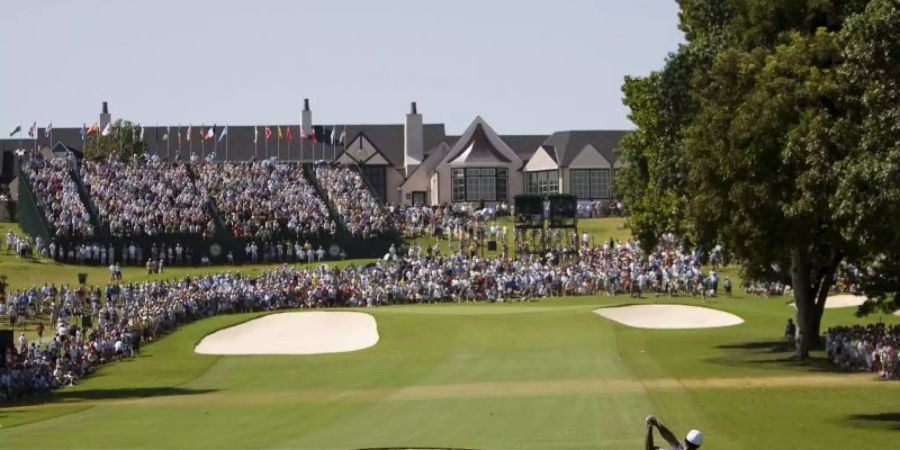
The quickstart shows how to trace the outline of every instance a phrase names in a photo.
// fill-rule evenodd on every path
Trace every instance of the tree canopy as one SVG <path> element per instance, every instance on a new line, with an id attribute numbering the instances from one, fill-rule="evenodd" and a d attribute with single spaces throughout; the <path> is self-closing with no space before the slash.
<path id="1" fill-rule="evenodd" d="M 112 154 L 119 154 L 123 159 L 127 160 L 136 155 L 142 155 L 146 150 L 146 146 L 140 135 L 142 127 L 124 119 L 119 119 L 111 124 L 109 135 L 104 136 L 100 133 L 95 134 L 87 138 L 84 154 L 86 158 L 95 159 L 105 158 Z"/>
<path id="2" fill-rule="evenodd" d="M 688 41 L 669 57 L 662 69 L 643 77 L 627 78 L 623 89 L 636 128 L 620 144 L 620 156 L 626 164 L 616 185 L 632 215 L 631 224 L 642 243 L 652 245 L 659 234 L 670 231 L 685 235 L 692 243 L 706 248 L 721 242 L 740 261 L 745 278 L 783 282 L 793 287 L 801 336 L 798 354 L 803 357 L 817 341 L 825 300 L 840 267 L 846 263 L 861 268 L 864 292 L 875 300 L 859 310 L 889 310 L 897 300 L 900 247 L 900 129 L 900 12 L 893 0 L 681 0 L 680 26 Z"/>

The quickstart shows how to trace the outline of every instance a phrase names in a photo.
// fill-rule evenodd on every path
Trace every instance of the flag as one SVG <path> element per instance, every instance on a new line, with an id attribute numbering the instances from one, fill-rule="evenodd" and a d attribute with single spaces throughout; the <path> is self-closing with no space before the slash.
<path id="1" fill-rule="evenodd" d="M 169 139 L 170 129 L 167 125 L 166 130 L 162 138 L 163 141 L 168 141 Z"/>
<path id="2" fill-rule="evenodd" d="M 339 142 L 341 145 L 345 145 L 346 135 L 346 128 L 345 126 L 342 130 L 342 132 L 339 138 Z"/>
<path id="3" fill-rule="evenodd" d="M 109 136 L 111 133 L 112 132 L 111 123 L 108 123 L 103 129 L 101 133 L 102 136 Z"/>
<path id="4" fill-rule="evenodd" d="M 280 126 L 278 126 L 277 129 L 277 137 L 279 141 L 283 138 L 282 130 Z"/>
<path id="5" fill-rule="evenodd" d="M 300 126 L 301 140 L 306 140 L 308 137 L 302 125 Z"/>
<path id="6" fill-rule="evenodd" d="M 204 126 L 202 124 L 199 130 L 199 136 L 202 142 L 202 139 L 203 141 L 206 133 L 204 130 Z"/>
<path id="7" fill-rule="evenodd" d="M 86 124 L 87 123 L 83 123 L 83 126 L 80 133 L 82 142 L 84 143 L 86 140 L 87 135 L 88 131 Z"/>
<path id="8" fill-rule="evenodd" d="M 177 129 L 177 144 L 180 148 L 181 144 L 181 126 L 179 125 Z"/>
<path id="9" fill-rule="evenodd" d="M 142 142 L 144 141 L 145 137 L 145 128 L 142 124 L 141 127 L 139 137 L 139 141 Z"/>
<path id="10" fill-rule="evenodd" d="M 227 136 L 228 132 L 228 126 L 226 125 L 223 129 L 219 136 L 218 141 L 219 142 L 220 142 Z"/>
<path id="11" fill-rule="evenodd" d="M 330 143 L 333 147 L 335 145 L 336 133 L 336 126 L 332 128 L 330 136 Z"/>
<path id="12" fill-rule="evenodd" d="M 88 129 L 86 135 L 91 136 L 95 134 L 99 131 L 99 126 L 95 121 Z"/>
<path id="13" fill-rule="evenodd" d="M 52 122 L 50 122 L 45 129 L 45 137 L 48 138 L 49 138 L 52 130 Z"/>
<path id="14" fill-rule="evenodd" d="M 29 129 L 28 134 L 29 137 L 33 138 L 35 137 L 36 127 L 36 120 L 31 126 Z"/>
<path id="15" fill-rule="evenodd" d="M 207 133 L 204 139 L 207 140 L 211 139 L 215 137 L 216 130 L 216 126 L 214 124 L 214 126 L 208 129 L 207 132 Z"/>
<path id="16" fill-rule="evenodd" d="M 314 144 L 318 143 L 317 142 L 317 135 L 314 131 L 311 136 L 312 142 Z"/>
<path id="17" fill-rule="evenodd" d="M 16 134 L 21 132 L 21 126 L 19 123 L 9 135 L 11 137 L 12 137 Z"/>
<path id="18" fill-rule="evenodd" d="M 133 124 L 131 124 L 132 132 L 132 143 L 133 143 L 137 141 L 137 127 Z"/>
<path id="19" fill-rule="evenodd" d="M 289 141 L 291 141 L 293 137 L 292 133 L 291 128 L 289 125 L 287 128 L 286 135 L 286 139 Z"/>
<path id="20" fill-rule="evenodd" d="M 258 143 L 258 135 L 259 135 L 258 131 L 258 127 L 254 127 L 254 138 L 253 142 L 254 144 Z"/>
<path id="21" fill-rule="evenodd" d="M 192 125 L 189 125 L 186 135 L 186 139 L 189 143 L 191 141 L 192 127 Z"/>
<path id="22" fill-rule="evenodd" d="M 265 138 L 267 142 L 271 139 L 272 135 L 271 127 L 267 126 L 265 128 Z"/>

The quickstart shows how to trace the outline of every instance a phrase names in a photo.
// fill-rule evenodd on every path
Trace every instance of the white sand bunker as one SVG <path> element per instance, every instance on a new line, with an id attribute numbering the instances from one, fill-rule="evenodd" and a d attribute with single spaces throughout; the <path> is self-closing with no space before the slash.
<path id="1" fill-rule="evenodd" d="M 203 338 L 194 351 L 201 354 L 234 355 L 287 354 L 300 355 L 346 352 L 364 349 L 375 345 L 379 338 L 375 319 L 371 315 L 357 312 L 297 312 L 274 314 L 221 330 Z"/>
<path id="2" fill-rule="evenodd" d="M 855 295 L 838 295 L 827 297 L 825 307 L 826 309 L 833 308 L 853 307 L 861 305 L 866 301 L 866 297 Z"/>
<path id="3" fill-rule="evenodd" d="M 830 296 L 826 298 L 826 302 L 824 308 L 827 309 L 854 307 L 861 305 L 866 301 L 866 297 L 855 295 L 842 294 L 840 295 Z M 796 305 L 792 302 L 789 306 L 796 309 Z"/>
<path id="4" fill-rule="evenodd" d="M 594 311 L 595 313 L 612 320 L 631 327 L 653 329 L 689 329 L 722 327 L 736 325 L 743 323 L 743 319 L 733 314 L 709 308 L 695 306 L 660 304 L 652 305 L 637 305 L 601 308 Z"/>

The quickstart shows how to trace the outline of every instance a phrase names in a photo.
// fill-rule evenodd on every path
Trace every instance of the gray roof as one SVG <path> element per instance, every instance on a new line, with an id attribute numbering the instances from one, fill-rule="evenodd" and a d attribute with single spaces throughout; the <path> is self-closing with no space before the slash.
<path id="1" fill-rule="evenodd" d="M 544 141 L 542 145 L 547 147 L 548 153 L 557 163 L 561 167 L 568 167 L 577 156 L 581 149 L 588 145 L 593 145 L 610 164 L 615 164 L 617 158 L 615 153 L 615 149 L 626 131 L 622 130 L 574 130 L 556 132 Z"/>
<path id="2" fill-rule="evenodd" d="M 381 153 L 395 166 L 402 166 L 404 162 L 404 124 L 384 124 L 382 125 L 346 125 L 346 144 L 350 143 L 360 134 L 364 134 Z M 434 148 L 446 139 L 445 135 L 444 124 L 423 124 L 423 151 Z M 344 126 L 340 125 L 339 133 L 344 130 Z"/>
<path id="3" fill-rule="evenodd" d="M 529 160 L 540 146 L 548 137 L 547 135 L 500 135 L 501 139 L 524 161 Z"/>

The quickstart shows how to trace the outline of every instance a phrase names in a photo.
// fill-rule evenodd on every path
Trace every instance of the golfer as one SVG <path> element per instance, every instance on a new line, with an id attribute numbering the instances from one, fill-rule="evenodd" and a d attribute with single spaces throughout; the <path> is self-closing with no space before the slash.
<path id="1" fill-rule="evenodd" d="M 703 438 L 703 434 L 697 430 L 691 430 L 686 436 L 683 444 L 679 442 L 673 433 L 661 423 L 658 419 L 651 415 L 647 417 L 645 421 L 647 430 L 645 444 L 645 450 L 656 450 L 661 448 L 654 445 L 653 438 L 653 428 L 655 427 L 659 430 L 659 434 L 672 446 L 672 450 L 694 450 L 700 448 Z"/>

